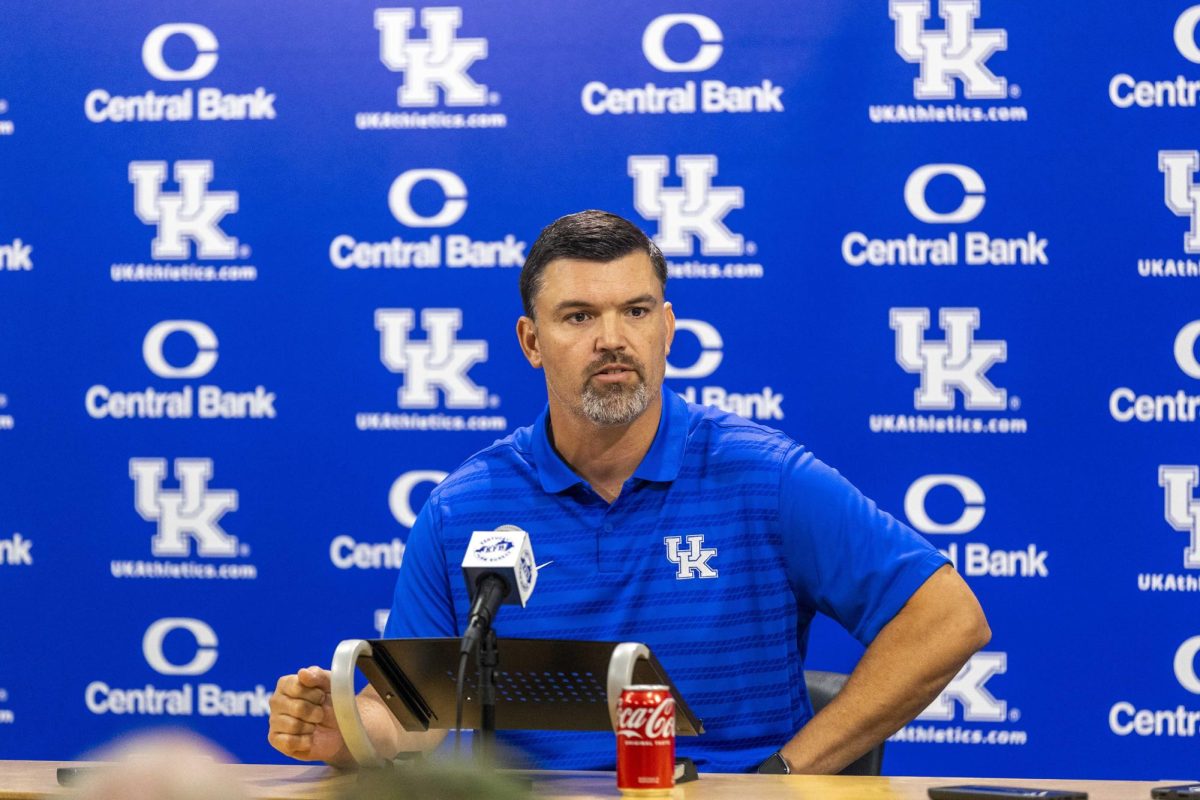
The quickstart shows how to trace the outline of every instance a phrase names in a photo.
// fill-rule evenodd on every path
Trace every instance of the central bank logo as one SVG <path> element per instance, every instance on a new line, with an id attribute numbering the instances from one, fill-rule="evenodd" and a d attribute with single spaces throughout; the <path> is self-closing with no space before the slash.
<path id="1" fill-rule="evenodd" d="M 489 100 L 487 86 L 475 82 L 468 72 L 473 63 L 488 56 L 488 41 L 483 38 L 459 38 L 458 32 L 462 24 L 462 9 L 457 7 L 431 7 L 420 10 L 420 22 L 427 38 L 419 39 L 412 36 L 416 21 L 416 10 L 411 8 L 388 8 L 375 10 L 375 27 L 380 31 L 380 59 L 389 70 L 404 73 L 404 84 L 398 89 L 397 102 L 400 107 L 433 107 L 438 105 L 440 88 L 446 107 L 484 106 Z"/>
<path id="2" fill-rule="evenodd" d="M 274 419 L 276 394 L 259 385 L 250 391 L 230 391 L 213 384 L 188 385 L 164 389 L 149 386 L 128 391 L 114 390 L 103 384 L 95 384 L 86 391 L 84 402 L 89 416 L 95 419 Z M 154 375 L 164 379 L 179 380 L 205 377 L 214 369 L 219 357 L 217 335 L 210 326 L 198 320 L 164 320 L 152 326 L 143 338 L 141 353 L 147 368 Z M 192 350 L 191 355 L 172 362 L 167 355 L 167 341 L 182 338 Z"/>
<path id="3" fill-rule="evenodd" d="M 1113 76 L 1109 83 L 1108 94 L 1110 102 L 1117 108 L 1155 108 L 1172 107 L 1195 108 L 1200 102 L 1200 83 L 1195 78 L 1179 74 L 1172 78 L 1156 80 L 1139 79 L 1124 71 Z M 1197 26 L 1200 22 L 1200 5 L 1193 5 L 1178 15 L 1173 26 L 1173 38 L 1175 46 L 1181 56 L 1193 64 L 1200 64 L 1200 48 L 1196 41 Z"/>
<path id="4" fill-rule="evenodd" d="M 1108 718 L 1110 732 L 1118 736 L 1161 737 L 1183 737 L 1192 738 L 1200 736 L 1200 710 L 1190 709 L 1180 703 L 1173 708 L 1165 709 L 1140 708 L 1132 702 L 1124 700 L 1112 704 Z M 1197 657 L 1200 653 L 1200 636 L 1193 636 L 1182 643 L 1175 651 L 1172 666 L 1175 678 L 1183 690 L 1193 695 L 1200 695 L 1200 675 L 1197 671 Z"/>
<path id="5" fill-rule="evenodd" d="M 843 237 L 842 258 L 850 266 L 934 265 L 955 266 L 960 264 L 1001 266 L 1022 265 L 1044 266 L 1049 263 L 1046 253 L 1047 240 L 1030 231 L 1019 237 L 1002 237 L 978 230 L 951 231 L 942 236 L 931 236 L 914 233 L 892 238 L 873 237 L 861 231 L 854 231 Z M 920 166 L 909 175 L 903 187 L 904 202 L 912 216 L 921 222 L 932 225 L 962 224 L 975 221 L 986 205 L 986 185 L 981 175 L 967 164 L 935 163 Z M 962 193 L 957 206 L 948 210 L 935 210 L 929 201 L 930 184 L 939 179 L 951 179 L 957 184 L 956 193 Z"/>
<path id="6" fill-rule="evenodd" d="M 154 717 L 263 717 L 269 714 L 270 693 L 261 683 L 250 690 L 232 691 L 212 682 L 159 685 L 145 683 L 134 688 L 119 688 L 99 679 L 88 683 L 84 693 L 84 701 L 90 713 L 97 715 L 132 715 Z M 209 673 L 217 663 L 219 654 L 217 634 L 209 624 L 201 619 L 186 617 L 170 617 L 155 620 L 142 635 L 141 650 L 147 664 L 154 672 L 170 678 L 200 676 Z"/>
<path id="7" fill-rule="evenodd" d="M 980 324 L 979 308 L 942 308 L 939 314 L 939 325 L 944 333 L 944 340 L 937 341 L 924 338 L 930 326 L 930 310 L 926 308 L 893 308 L 890 313 L 890 326 L 896 333 L 896 362 L 907 372 L 921 375 L 920 387 L 914 393 L 914 406 L 920 410 L 953 410 L 956 406 L 955 392 L 962 395 L 966 410 L 1002 410 L 1007 408 L 1007 390 L 995 387 L 985 375 L 993 365 L 1007 360 L 1007 343 L 1003 340 L 976 340 L 974 335 Z"/>
<path id="8" fill-rule="evenodd" d="M 1164 516 L 1166 521 L 1174 530 L 1188 534 L 1190 538 L 1189 545 L 1183 550 L 1183 566 L 1188 569 L 1200 569 L 1200 499 L 1195 498 L 1195 491 L 1200 482 L 1200 467 L 1193 465 L 1164 465 L 1159 468 L 1158 483 L 1164 490 Z"/>
<path id="9" fill-rule="evenodd" d="M 329 553 L 330 560 L 334 567 L 341 570 L 360 569 L 397 569 L 401 566 L 406 546 L 405 541 L 395 536 L 390 541 L 374 542 L 359 541 L 352 536 L 344 533 L 334 537 L 330 544 Z M 387 500 L 389 508 L 397 523 L 410 530 L 415 525 L 417 513 L 413 503 L 414 489 L 424 484 L 438 485 L 447 476 L 446 472 L 438 470 L 412 470 L 399 475 L 391 485 Z"/>
<path id="10" fill-rule="evenodd" d="M 391 371 L 404 376 L 404 384 L 397 393 L 398 407 L 408 409 L 433 409 L 439 406 L 438 390 L 440 389 L 446 407 L 452 409 L 480 409 L 488 406 L 487 389 L 472 382 L 468 373 L 473 366 L 487 360 L 488 344 L 485 340 L 458 340 L 457 333 L 462 327 L 462 309 L 426 309 L 421 312 L 421 327 L 425 334 L 424 341 L 410 338 L 416 322 L 416 312 L 412 309 L 377 309 L 374 323 L 380 334 L 382 363 Z"/>
<path id="11" fill-rule="evenodd" d="M 753 85 L 730 85 L 721 79 L 708 78 L 661 86 L 652 82 L 628 88 L 612 87 L 600 80 L 588 81 L 580 92 L 583 111 L 591 115 L 730 113 L 783 112 L 782 96 L 783 88 L 766 78 Z M 641 41 L 642 52 L 648 62 L 659 71 L 672 74 L 688 74 L 708 71 L 718 63 L 724 51 L 724 34 L 717 22 L 710 17 L 694 13 L 673 13 L 655 17 L 644 29 Z M 668 51 L 667 40 L 682 28 L 688 36 L 699 40 L 694 49 Z M 691 54 L 682 58 L 684 52 Z"/>
<path id="12" fill-rule="evenodd" d="M 163 490 L 167 469 L 167 460 L 159 458 L 135 458 L 130 460 L 130 476 L 134 483 L 135 510 L 143 519 L 157 524 L 157 532 L 151 541 L 151 552 L 156 557 L 189 557 L 192 553 L 192 542 L 196 547 L 196 554 L 202 557 L 229 558 L 245 554 L 245 545 L 239 548 L 238 539 L 225 531 L 219 524 L 222 516 L 238 508 L 238 493 L 233 490 L 213 490 L 208 485 L 213 475 L 212 459 L 176 458 L 174 464 L 174 475 L 180 487 L 176 491 Z"/>
<path id="13" fill-rule="evenodd" d="M 337 235 L 332 241 L 329 250 L 330 263 L 337 269 L 454 268 L 519 268 L 524 264 L 526 243 L 510 232 L 501 239 L 475 239 L 463 233 L 435 233 L 423 238 L 394 236 L 385 241 L 361 241 L 348 234 Z M 460 222 L 468 210 L 468 189 L 464 180 L 452 171 L 434 168 L 408 169 L 393 180 L 388 192 L 388 207 L 396 221 L 407 228 L 418 230 L 447 228 Z M 423 190 L 436 191 L 435 212 L 423 207 L 419 211 L 413 200 L 415 194 Z"/>
<path id="14" fill-rule="evenodd" d="M 185 87 L 177 93 L 161 94 L 153 89 L 122 95 L 100 88 L 91 90 L 85 98 L 84 107 L 86 118 L 93 123 L 219 121 L 275 119 L 275 95 L 261 86 L 248 93 L 227 93 L 217 87 L 205 86 L 197 89 Z M 150 31 L 143 41 L 141 51 L 142 62 L 148 74 L 159 81 L 171 83 L 200 81 L 208 77 L 217 66 L 219 55 L 219 40 L 210 28 L 194 22 L 173 22 L 160 25 Z M 169 60 L 166 54 L 170 48 L 177 53 L 182 48 L 184 52 L 182 62 L 176 54 Z"/>
<path id="15" fill-rule="evenodd" d="M 976 29 L 975 24 L 980 14 L 980 0 L 938 0 L 939 15 L 944 21 L 944 30 L 929 30 L 926 24 L 931 16 L 930 0 L 890 0 L 889 13 L 896 26 L 896 51 L 907 63 L 920 65 L 919 75 L 914 81 L 914 97 L 925 100 L 956 98 L 955 81 L 961 83 L 965 97 L 969 99 L 988 99 L 1005 98 L 1008 94 L 1006 78 L 996 76 L 985 64 L 995 52 L 1007 49 L 1007 32 L 1002 29 Z"/>
<path id="16" fill-rule="evenodd" d="M 910 525 L 925 535 L 959 535 L 973 533 L 983 521 L 986 511 L 986 496 L 980 484 L 966 475 L 950 474 L 931 474 L 920 477 L 911 484 L 904 497 L 904 510 Z M 1049 576 L 1048 552 L 1033 544 L 1017 550 L 1003 550 L 978 541 L 963 542 L 953 541 L 940 550 L 960 573 L 968 577 L 1025 578 L 1044 578 Z M 937 521 L 930 509 L 931 504 L 937 509 L 936 516 L 945 517 L 947 521 Z M 940 502 L 931 502 L 930 494 L 938 493 Z M 954 493 L 954 501 L 947 502 L 948 490 Z M 955 512 L 958 516 L 950 519 Z"/>
<path id="17" fill-rule="evenodd" d="M 673 536 L 664 537 L 667 561 L 678 566 L 676 580 L 684 580 L 696 578 L 706 579 L 719 577 L 718 570 L 708 563 L 718 555 L 718 548 L 704 548 L 704 534 L 686 536 L 687 550 L 681 550 L 683 537 Z"/>
<path id="18" fill-rule="evenodd" d="M 10 241 L 0 245 L 0 273 L 7 272 L 25 272 L 32 271 L 34 264 L 31 257 L 33 246 L 24 242 L 21 238 L 15 238 Z"/>
<path id="19" fill-rule="evenodd" d="M 167 177 L 168 164 L 161 161 L 136 161 L 129 164 L 129 179 L 134 187 L 134 211 L 139 220 L 148 225 L 156 225 L 157 233 L 151 244 L 152 258 L 180 260 L 189 258 L 193 243 L 197 259 L 232 259 L 239 256 L 238 240 L 225 234 L 218 224 L 225 216 L 238 210 L 238 193 L 234 191 L 210 191 L 208 187 L 213 178 L 213 161 L 175 161 L 172 176 L 180 190 L 172 194 L 162 190 Z"/>
<path id="20" fill-rule="evenodd" d="M 718 172 L 718 161 L 716 155 L 680 155 L 675 158 L 675 170 L 681 182 L 680 187 L 668 188 L 664 185 L 671 169 L 667 155 L 630 156 L 628 160 L 628 174 L 634 179 L 634 207 L 645 218 L 659 222 L 659 231 L 653 238 L 665 256 L 691 256 L 694 252 L 694 240 L 699 239 L 701 254 L 707 256 L 741 256 L 747 253 L 742 235 L 733 233 L 722 221 L 729 212 L 743 207 L 744 195 L 742 187 L 734 186 L 713 187 L 712 181 Z"/>
<path id="21" fill-rule="evenodd" d="M 673 348 L 675 356 L 666 363 L 665 379 L 673 381 L 688 381 L 708 378 L 714 374 L 724 359 L 724 341 L 719 331 L 707 321 L 692 319 L 676 319 L 676 339 Z M 693 384 L 675 388 L 687 402 L 713 406 L 748 419 L 759 420 L 781 420 L 785 417 L 781 406 L 784 396 L 768 386 L 757 392 L 732 392 L 724 385 L 698 385 Z M 683 337 L 693 337 L 699 349 L 692 364 L 681 366 L 679 352 L 685 345 Z"/>
<path id="22" fill-rule="evenodd" d="M 1007 669 L 1007 654 L 1003 652 L 979 652 L 972 656 L 941 693 L 916 719 L 926 721 L 931 720 L 948 721 L 956 719 L 956 707 L 961 708 L 963 721 L 972 722 L 1002 722 L 1009 719 L 1007 701 L 997 699 L 987 688 L 987 682 L 996 675 L 1005 673 Z"/>
<path id="23" fill-rule="evenodd" d="M 1109 397 L 1109 412 L 1113 419 L 1123 423 L 1133 421 L 1149 423 L 1154 422 L 1197 422 L 1200 418 L 1200 394 L 1194 393 L 1194 387 L 1177 389 L 1174 393 L 1150 394 L 1140 394 L 1130 387 L 1122 386 L 1112 391 Z M 1196 347 L 1200 334 L 1200 319 L 1183 325 L 1174 338 L 1173 355 L 1179 370 L 1189 377 L 1200 381 L 1200 362 L 1197 358 Z"/>

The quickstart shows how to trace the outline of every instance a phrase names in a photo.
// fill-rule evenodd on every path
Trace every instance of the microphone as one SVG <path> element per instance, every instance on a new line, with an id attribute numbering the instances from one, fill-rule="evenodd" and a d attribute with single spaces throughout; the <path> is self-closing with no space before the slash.
<path id="1" fill-rule="evenodd" d="M 518 604 L 524 607 L 531 594 L 537 579 L 537 571 L 528 533 L 516 526 L 504 525 L 492 531 L 474 531 L 462 562 L 462 570 L 472 602 L 467 628 L 459 652 L 465 655 L 473 650 L 492 625 L 501 604 Z"/>

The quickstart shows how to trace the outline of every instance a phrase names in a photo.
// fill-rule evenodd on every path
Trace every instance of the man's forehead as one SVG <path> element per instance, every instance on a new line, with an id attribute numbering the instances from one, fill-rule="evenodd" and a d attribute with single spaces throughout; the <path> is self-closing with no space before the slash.
<path id="1" fill-rule="evenodd" d="M 597 301 L 646 294 L 661 298 L 662 287 L 647 253 L 636 251 L 608 262 L 566 258 L 556 259 L 547 264 L 544 270 L 538 300 L 547 300 L 556 303 L 566 295 Z"/>

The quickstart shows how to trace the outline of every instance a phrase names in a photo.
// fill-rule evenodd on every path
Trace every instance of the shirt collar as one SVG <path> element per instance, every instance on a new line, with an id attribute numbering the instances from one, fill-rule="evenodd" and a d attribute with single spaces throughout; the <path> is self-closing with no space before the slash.
<path id="1" fill-rule="evenodd" d="M 651 446 L 632 475 L 646 481 L 669 482 L 678 477 L 686 445 L 688 426 L 688 412 L 686 402 L 674 392 L 663 386 L 662 392 L 662 409 L 657 431 Z M 539 480 L 544 490 L 551 494 L 561 492 L 583 481 L 558 454 L 550 443 L 547 431 L 549 420 L 548 404 L 532 427 L 532 449 Z"/>

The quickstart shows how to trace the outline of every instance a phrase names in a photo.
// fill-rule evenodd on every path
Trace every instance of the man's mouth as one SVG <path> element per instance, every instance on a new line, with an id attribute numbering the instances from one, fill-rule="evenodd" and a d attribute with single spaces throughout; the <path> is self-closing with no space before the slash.
<path id="1" fill-rule="evenodd" d="M 622 380 L 628 374 L 632 374 L 636 375 L 637 371 L 632 366 L 626 365 L 615 364 L 609 365 L 593 373 L 593 377 L 597 378 L 604 382 Z"/>

